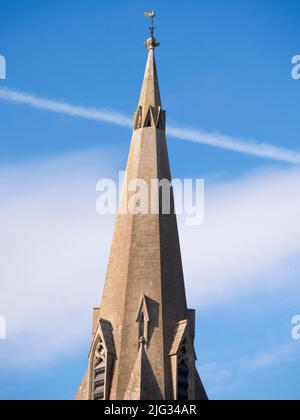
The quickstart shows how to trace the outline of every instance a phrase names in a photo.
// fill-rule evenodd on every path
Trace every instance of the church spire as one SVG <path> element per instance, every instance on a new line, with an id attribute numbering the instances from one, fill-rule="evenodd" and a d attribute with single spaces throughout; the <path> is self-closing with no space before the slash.
<path id="1" fill-rule="evenodd" d="M 194 348 L 195 324 L 195 311 L 188 309 L 186 296 L 176 215 L 174 209 L 174 196 L 172 186 L 169 192 L 170 212 L 163 212 L 162 195 L 156 189 L 157 210 L 152 213 L 150 206 L 146 212 L 141 211 L 139 198 L 129 186 L 141 180 L 150 193 L 154 181 L 161 183 L 168 181 L 170 186 L 171 176 L 165 130 L 166 126 L 166 117 L 161 103 L 154 51 L 158 44 L 154 37 L 153 12 L 147 14 L 151 19 L 150 37 L 146 43 L 148 50 L 148 59 L 138 108 L 135 112 L 134 125 L 121 202 L 122 211 L 117 215 L 101 306 L 95 309 L 92 333 L 92 341 L 88 358 L 88 371 L 75 399 L 84 400 L 113 400 L 136 399 L 188 400 L 207 399 L 206 394 L 196 369 L 196 356 Z"/>

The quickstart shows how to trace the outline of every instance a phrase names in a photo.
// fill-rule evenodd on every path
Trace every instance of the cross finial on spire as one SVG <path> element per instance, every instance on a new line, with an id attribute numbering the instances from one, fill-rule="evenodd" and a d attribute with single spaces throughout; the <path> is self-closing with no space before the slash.
<path id="1" fill-rule="evenodd" d="M 160 45 L 156 40 L 154 37 L 154 29 L 155 31 L 154 22 L 154 18 L 156 15 L 154 11 L 146 11 L 144 15 L 146 16 L 144 17 L 148 17 L 151 19 L 150 34 L 150 38 L 145 42 L 145 46 L 149 49 L 153 49 L 159 46 Z"/>

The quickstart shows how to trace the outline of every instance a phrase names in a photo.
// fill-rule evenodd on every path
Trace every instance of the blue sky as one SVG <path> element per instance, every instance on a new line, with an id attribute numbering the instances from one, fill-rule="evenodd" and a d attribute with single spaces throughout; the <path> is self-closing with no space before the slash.
<path id="1" fill-rule="evenodd" d="M 267 143 L 299 153 L 299 109 L 300 82 L 291 78 L 292 56 L 300 54 L 299 1 L 293 0 L 237 1 L 223 0 L 171 2 L 121 0 L 109 2 L 74 0 L 32 1 L 0 1 L 0 53 L 7 59 L 7 81 L 0 80 L 0 86 L 56 101 L 65 101 L 76 106 L 104 108 L 130 117 L 137 104 L 146 58 L 143 42 L 147 36 L 147 22 L 143 16 L 144 9 L 156 9 L 156 34 L 162 46 L 156 51 L 162 97 L 170 125 L 230 136 L 243 142 Z M 131 133 L 127 128 L 20 105 L 0 98 L 0 171 L 2 251 L 5 263 L 0 272 L 3 283 L 0 298 L 0 315 L 7 317 L 8 339 L 0 342 L 0 397 L 9 399 L 72 398 L 84 372 L 90 336 L 91 308 L 99 303 L 114 219 L 103 221 L 95 213 L 95 184 L 101 176 L 115 176 L 119 169 L 124 169 Z M 291 339 L 291 318 L 300 311 L 299 262 L 300 251 L 299 198 L 299 167 L 288 163 L 170 138 L 169 151 L 174 177 L 205 177 L 207 190 L 207 224 L 192 232 L 182 225 L 181 234 L 187 286 L 192 306 L 197 307 L 198 319 L 197 351 L 199 368 L 211 399 L 258 398 L 300 398 L 297 380 L 299 373 L 300 344 Z"/>

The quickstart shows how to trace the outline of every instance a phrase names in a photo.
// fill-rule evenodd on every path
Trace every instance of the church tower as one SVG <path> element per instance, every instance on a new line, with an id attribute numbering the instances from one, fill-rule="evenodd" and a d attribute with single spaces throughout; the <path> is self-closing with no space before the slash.
<path id="1" fill-rule="evenodd" d="M 148 50 L 148 58 L 138 107 L 134 114 L 133 132 L 119 212 L 116 220 L 101 307 L 94 309 L 93 336 L 88 358 L 88 369 L 75 399 L 80 400 L 207 400 L 206 394 L 196 368 L 196 356 L 194 347 L 195 329 L 195 310 L 188 309 L 187 305 L 179 239 L 172 187 L 169 191 L 170 211 L 166 213 L 163 208 L 161 189 L 157 189 L 157 211 L 141 212 L 139 200 L 135 200 L 134 208 L 128 211 L 128 203 L 134 201 L 134 193 L 126 187 L 133 181 L 140 180 L 150 187 L 154 180 L 172 182 L 166 140 L 166 114 L 162 107 L 155 57 L 155 49 L 159 44 L 154 37 L 153 13 L 146 14 L 152 19 L 150 38 L 144 43 Z"/>

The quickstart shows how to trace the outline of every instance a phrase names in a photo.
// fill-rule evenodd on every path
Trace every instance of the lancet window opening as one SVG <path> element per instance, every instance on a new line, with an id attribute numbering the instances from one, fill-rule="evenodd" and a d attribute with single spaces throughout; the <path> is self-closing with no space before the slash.
<path id="1" fill-rule="evenodd" d="M 95 400 L 104 400 L 105 398 L 105 391 L 106 357 L 106 353 L 103 345 L 100 343 L 97 348 L 95 356 L 94 367 L 93 390 L 94 401 Z"/>
<path id="2" fill-rule="evenodd" d="M 178 392 L 177 399 L 180 400 L 188 400 L 189 382 L 189 361 L 188 356 L 187 345 L 186 341 L 184 341 L 179 351 L 178 360 L 178 382 L 177 386 L 178 388 Z"/>

